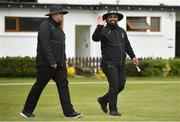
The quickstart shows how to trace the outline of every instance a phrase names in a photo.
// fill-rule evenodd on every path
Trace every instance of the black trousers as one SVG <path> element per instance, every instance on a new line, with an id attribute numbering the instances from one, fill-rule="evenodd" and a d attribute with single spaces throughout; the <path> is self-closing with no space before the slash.
<path id="1" fill-rule="evenodd" d="M 59 95 L 59 97 L 61 105 L 64 115 L 67 115 L 73 112 L 74 112 L 73 106 L 72 106 L 70 98 L 69 90 L 68 86 L 67 73 L 66 65 L 62 66 L 64 67 L 59 67 L 56 69 L 53 68 L 49 66 L 38 66 L 37 69 L 37 79 L 33 86 L 32 87 L 29 93 L 24 106 L 23 111 L 23 112 L 27 112 L 32 113 L 34 110 L 36 106 L 40 96 L 43 90 L 47 84 L 50 80 L 51 79 L 53 79 L 55 81 Z"/>
<path id="2" fill-rule="evenodd" d="M 125 75 L 126 75 L 125 72 L 125 65 L 120 66 L 108 65 L 104 65 L 106 66 L 102 66 L 102 69 L 106 76 L 108 80 L 109 85 L 109 89 L 108 91 L 102 98 L 103 101 L 109 103 L 109 110 L 112 111 L 117 111 L 117 104 L 118 94 L 124 89 L 126 80 Z"/>

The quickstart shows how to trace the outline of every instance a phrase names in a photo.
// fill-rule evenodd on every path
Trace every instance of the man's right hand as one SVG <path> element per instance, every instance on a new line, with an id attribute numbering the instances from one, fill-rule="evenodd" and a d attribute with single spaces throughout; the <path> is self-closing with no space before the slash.
<path id="1" fill-rule="evenodd" d="M 52 68 L 56 69 L 57 68 L 57 64 L 55 64 L 51 65 Z"/>
<path id="2" fill-rule="evenodd" d="M 97 19 L 98 25 L 105 25 L 106 21 L 105 23 L 105 20 L 103 20 L 102 16 L 98 16 Z"/>

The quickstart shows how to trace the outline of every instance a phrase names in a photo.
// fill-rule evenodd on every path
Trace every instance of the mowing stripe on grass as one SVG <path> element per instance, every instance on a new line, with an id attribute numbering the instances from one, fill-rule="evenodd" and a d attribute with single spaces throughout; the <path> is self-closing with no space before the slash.
<path id="1" fill-rule="evenodd" d="M 165 120 L 159 121 L 155 121 L 157 120 L 151 121 L 145 121 L 147 120 L 139 121 L 134 121 L 132 120 L 128 121 L 124 120 L 110 121 L 106 120 L 108 121 L 104 120 L 100 121 L 101 120 L 97 121 L 88 121 L 84 120 L 86 121 L 80 121 L 76 120 L 72 121 L 74 120 L 67 121 L 61 120 L 63 121 L 60 120 L 58 121 L 49 121 L 52 122 L 180 122 L 180 121 L 163 121 Z M 25 121 L 14 121 L 10 120 L 10 121 L 15 122 L 27 122 Z M 34 121 L 33 119 L 33 122 L 45 122 L 43 121 Z M 8 121 L 2 121 L 3 122 L 10 122 Z M 107 118 L 109 118 L 108 116 Z M 103 116 L 103 118 L 104 118 L 104 117 Z M 1 121 L 0 121 L 0 122 L 1 122 Z"/>
<path id="2" fill-rule="evenodd" d="M 133 84 L 180 84 L 180 82 L 178 81 L 152 81 L 154 82 L 150 81 L 144 81 L 146 82 L 140 81 L 134 81 L 132 82 L 128 82 L 126 83 Z M 31 85 L 35 83 L 0 83 L 0 86 L 16 86 L 27 85 Z M 107 84 L 107 82 L 70 82 L 70 84 Z M 54 84 L 56 83 L 47 83 L 50 85 Z"/>
<path id="3" fill-rule="evenodd" d="M 131 122 L 129 121 L 136 122 L 180 122 L 180 121 L 162 121 L 164 120 L 160 121 L 162 120 L 158 121 L 142 121 L 144 120 L 140 121 L 136 121 L 132 120 L 128 121 L 124 120 L 110 121 L 82 121 L 74 120 L 76 121 L 71 120 L 69 121 L 65 121 L 61 120 L 63 121 L 59 120 L 61 121 L 49 121 L 52 122 Z M 12 121 L 13 122 L 28 122 L 26 121 L 14 121 L 10 120 L 10 121 L 1 121 L 0 122 L 8 122 Z M 41 121 L 35 120 L 36 121 L 32 120 L 35 122 L 43 122 L 45 121 Z"/>

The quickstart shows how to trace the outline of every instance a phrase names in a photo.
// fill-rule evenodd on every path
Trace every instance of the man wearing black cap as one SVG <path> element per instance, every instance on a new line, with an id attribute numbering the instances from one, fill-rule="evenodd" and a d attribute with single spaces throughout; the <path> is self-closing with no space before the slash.
<path id="1" fill-rule="evenodd" d="M 64 15 L 68 13 L 68 12 L 64 10 L 59 6 L 51 6 L 49 10 L 49 13 L 45 15 L 50 17 L 49 18 L 43 22 L 41 23 L 38 34 L 37 54 L 36 58 L 37 74 L 37 79 L 30 91 L 26 101 L 23 109 L 20 115 L 26 118 L 32 118 L 36 116 L 32 114 L 36 106 L 40 96 L 43 90 L 51 78 L 55 81 L 59 95 L 59 97 L 63 112 L 65 116 L 65 117 L 78 118 L 82 116 L 83 114 L 75 112 L 71 103 L 68 85 L 67 74 L 67 69 L 65 63 L 66 58 L 65 49 L 65 35 L 59 24 L 63 18 Z"/>
<path id="2" fill-rule="evenodd" d="M 109 104 L 109 114 L 115 116 L 121 116 L 121 112 L 118 112 L 117 105 L 118 94 L 124 89 L 125 84 L 126 80 L 125 75 L 125 65 L 126 53 L 129 55 L 135 65 L 139 64 L 138 63 L 138 59 L 136 58 L 127 36 L 126 32 L 122 28 L 118 26 L 117 22 L 121 20 L 124 16 L 116 11 L 109 11 L 109 12 L 103 15 L 103 17 L 99 16 L 97 19 L 98 25 L 94 33 L 93 34 L 92 39 L 96 42 L 100 41 L 101 43 L 102 60 L 101 65 L 102 69 L 106 76 L 109 84 L 109 88 L 108 92 L 104 95 L 98 98 L 97 100 L 100 105 L 103 112 L 108 113 L 107 104 Z"/>

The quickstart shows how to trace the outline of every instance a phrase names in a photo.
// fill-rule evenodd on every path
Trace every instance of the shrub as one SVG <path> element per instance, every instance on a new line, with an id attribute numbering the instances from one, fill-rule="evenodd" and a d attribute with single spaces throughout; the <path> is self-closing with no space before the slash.
<path id="1" fill-rule="evenodd" d="M 146 64 L 143 66 L 147 66 L 148 67 L 143 67 L 144 70 L 142 70 L 142 76 L 147 76 L 145 77 L 150 76 L 163 76 L 164 72 L 163 74 L 163 70 L 166 64 L 165 60 L 159 59 L 147 59 L 144 61 L 142 62 Z"/>
<path id="2" fill-rule="evenodd" d="M 180 59 L 172 59 L 174 60 L 169 60 L 169 64 L 171 69 L 170 71 L 170 75 L 173 76 L 180 76 Z"/>
<path id="3" fill-rule="evenodd" d="M 179 76 L 180 74 L 180 59 L 171 59 L 167 60 L 163 59 L 154 59 L 149 58 L 145 59 L 140 59 L 139 62 L 139 66 L 141 70 L 141 72 L 137 72 L 137 69 L 136 69 L 134 64 L 132 64 L 132 61 L 128 60 L 126 62 L 126 72 L 127 76 L 141 76 L 145 77 L 158 76 Z"/>
<path id="4" fill-rule="evenodd" d="M 0 61 L 0 77 L 34 77 L 36 75 L 36 71 L 34 58 L 26 57 L 7 57 L 5 58 L 1 58 Z"/>
<path id="5" fill-rule="evenodd" d="M 138 72 L 134 64 L 133 65 L 131 60 L 127 60 L 126 63 L 126 72 L 127 76 L 139 76 L 143 77 L 160 76 L 180 76 L 180 59 L 171 59 L 167 60 L 163 59 L 154 59 L 149 58 L 145 59 L 140 59 L 139 64 L 139 66 L 141 70 L 141 72 Z M 1 58 L 0 59 L 0 77 L 35 77 L 36 75 L 35 60 L 34 58 L 26 57 L 5 57 Z M 78 75 L 87 75 L 93 76 L 92 69 L 91 69 L 87 67 L 70 67 L 72 66 L 68 67 L 68 74 L 69 76 L 73 76 L 75 72 Z"/>

